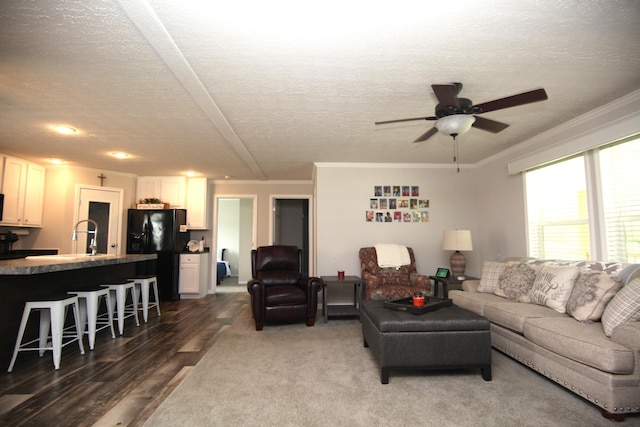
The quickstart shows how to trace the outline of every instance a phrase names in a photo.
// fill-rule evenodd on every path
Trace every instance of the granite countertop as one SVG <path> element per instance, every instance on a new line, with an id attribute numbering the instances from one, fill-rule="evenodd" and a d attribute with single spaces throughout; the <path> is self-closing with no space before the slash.
<path id="1" fill-rule="evenodd" d="M 113 255 L 100 255 L 92 256 L 81 254 L 64 254 L 62 255 L 45 255 L 22 258 L 23 259 L 0 260 L 0 275 L 23 275 L 47 273 L 60 271 L 81 269 L 102 266 L 137 262 L 157 259 L 157 254 L 135 254 Z"/>

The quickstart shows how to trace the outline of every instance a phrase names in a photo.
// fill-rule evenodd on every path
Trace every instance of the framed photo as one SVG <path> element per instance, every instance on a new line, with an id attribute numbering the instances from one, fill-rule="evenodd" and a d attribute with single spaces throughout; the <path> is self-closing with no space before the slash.
<path id="1" fill-rule="evenodd" d="M 445 268 L 438 268 L 436 273 L 436 277 L 441 278 L 447 278 L 450 276 L 450 272 L 449 269 Z"/>

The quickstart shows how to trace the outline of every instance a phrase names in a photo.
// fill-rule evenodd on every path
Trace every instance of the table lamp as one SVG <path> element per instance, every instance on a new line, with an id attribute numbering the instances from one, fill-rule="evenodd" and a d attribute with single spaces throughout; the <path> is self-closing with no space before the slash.
<path id="1" fill-rule="evenodd" d="M 450 258 L 450 263 L 452 275 L 453 277 L 457 278 L 461 276 L 464 277 L 466 262 L 464 255 L 460 251 L 473 251 L 471 234 L 470 230 L 445 230 L 443 233 L 443 238 L 442 249 L 446 251 L 455 251 Z"/>

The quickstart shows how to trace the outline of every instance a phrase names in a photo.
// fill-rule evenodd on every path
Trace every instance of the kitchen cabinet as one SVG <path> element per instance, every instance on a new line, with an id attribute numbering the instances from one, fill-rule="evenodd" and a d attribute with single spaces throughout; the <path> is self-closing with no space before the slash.
<path id="1" fill-rule="evenodd" d="M 197 298 L 201 298 L 207 294 L 208 274 L 208 268 L 210 253 L 204 253 L 182 254 L 180 256 L 179 291 L 180 297 L 184 299 Z"/>
<path id="2" fill-rule="evenodd" d="M 5 225 L 31 227 L 38 227 L 42 225 L 42 217 L 44 193 L 45 170 L 43 166 L 10 156 L 5 156 L 3 160 L 2 187 L 2 192 L 5 196 L 2 221 L 0 225 Z"/>
<path id="3" fill-rule="evenodd" d="M 42 224 L 45 177 L 45 168 L 40 165 L 32 163 L 27 163 L 27 175 L 23 219 L 24 217 L 23 225 L 28 226 L 41 226 Z"/>
<path id="4" fill-rule="evenodd" d="M 186 206 L 187 212 L 187 227 L 190 229 L 208 229 L 208 187 L 208 182 L 207 178 L 189 178 L 187 181 Z"/>
<path id="5" fill-rule="evenodd" d="M 169 203 L 171 208 L 185 208 L 185 196 L 186 178 L 179 176 L 170 176 L 166 177 L 156 176 L 147 176 L 145 177 L 138 177 L 137 182 L 137 200 L 149 198 L 157 198 L 166 203 Z"/>

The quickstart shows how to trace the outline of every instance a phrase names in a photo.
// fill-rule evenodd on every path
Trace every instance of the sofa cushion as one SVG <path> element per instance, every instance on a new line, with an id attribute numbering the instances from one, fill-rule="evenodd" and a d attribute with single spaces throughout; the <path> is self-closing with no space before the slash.
<path id="1" fill-rule="evenodd" d="M 534 282 L 537 275 L 537 266 L 521 263 L 512 263 L 508 263 L 500 277 L 498 285 L 494 294 L 513 300 L 523 302 L 529 302 L 529 292 Z"/>
<path id="2" fill-rule="evenodd" d="M 549 308 L 535 304 L 514 302 L 515 301 L 506 301 L 502 302 L 491 302 L 486 304 L 484 308 L 484 315 L 489 321 L 522 334 L 524 329 L 524 325 L 527 320 L 531 318 L 548 317 L 556 318 L 569 317 L 565 314 L 559 313 Z"/>
<path id="3" fill-rule="evenodd" d="M 454 304 L 480 315 L 484 315 L 484 309 L 486 304 L 492 302 L 503 302 L 507 300 L 494 294 L 474 292 L 470 292 L 458 290 L 451 290 L 448 295 Z"/>
<path id="4" fill-rule="evenodd" d="M 565 313 L 567 300 L 568 300 L 579 272 L 578 268 L 572 267 L 563 267 L 547 265 L 543 265 L 540 269 L 529 293 L 529 297 L 532 303 L 546 306 L 560 313 Z"/>
<path id="5" fill-rule="evenodd" d="M 615 327 L 623 323 L 631 321 L 636 321 L 640 320 L 640 277 L 628 283 L 618 291 L 611 301 L 606 307 L 602 316 L 602 324 L 606 335 L 610 337 Z"/>
<path id="6" fill-rule="evenodd" d="M 588 271 L 579 276 L 574 286 L 566 306 L 567 312 L 578 321 L 589 323 L 600 320 L 606 306 L 618 291 L 621 287 L 621 282 L 615 278 L 601 271 Z"/>
<path id="7" fill-rule="evenodd" d="M 633 350 L 613 342 L 605 336 L 600 323 L 593 323 L 589 324 L 578 322 L 572 318 L 536 318 L 528 319 L 524 325 L 524 336 L 530 341 L 546 349 L 576 361 L 593 367 L 606 372 L 621 374 L 631 374 L 634 369 L 634 354 Z"/>
<path id="8" fill-rule="evenodd" d="M 504 271 L 506 265 L 505 263 L 497 262 L 485 261 L 483 265 L 483 269 L 480 282 L 477 291 L 484 293 L 494 293 L 498 285 L 500 277 Z"/>

